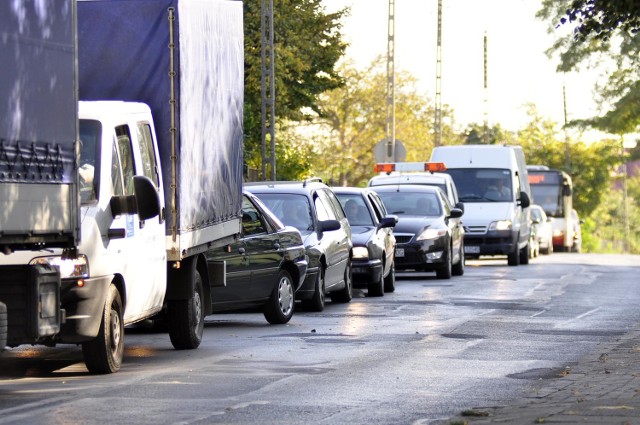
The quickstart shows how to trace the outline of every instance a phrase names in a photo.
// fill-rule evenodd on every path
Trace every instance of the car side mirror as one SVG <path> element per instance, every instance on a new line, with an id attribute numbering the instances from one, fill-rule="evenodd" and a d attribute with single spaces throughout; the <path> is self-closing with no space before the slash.
<path id="1" fill-rule="evenodd" d="M 383 218 L 382 218 L 380 222 L 377 226 L 378 229 L 395 227 L 398 221 L 398 220 L 397 216 L 393 215 L 389 215 Z"/>
<path id="2" fill-rule="evenodd" d="M 457 208 L 452 208 L 449 215 L 449 218 L 459 218 L 463 216 L 463 212 L 461 209 Z"/>
<path id="3" fill-rule="evenodd" d="M 134 176 L 134 189 L 138 215 L 141 220 L 146 220 L 154 217 L 160 215 L 160 198 L 154 183 L 147 176 Z"/>
<path id="4" fill-rule="evenodd" d="M 540 220 L 537 218 L 533 218 L 531 221 L 533 222 L 531 223 L 538 224 L 540 223 Z"/>
<path id="5" fill-rule="evenodd" d="M 462 202 L 458 202 L 454 205 L 456 206 L 454 207 L 460 209 L 464 214 L 464 203 Z"/>
<path id="6" fill-rule="evenodd" d="M 527 193 L 523 191 L 521 191 L 520 194 L 519 204 L 522 208 L 526 208 L 530 206 L 531 202 L 530 203 L 530 199 Z"/>
<path id="7" fill-rule="evenodd" d="M 320 232 L 337 230 L 340 229 L 341 225 L 339 221 L 337 220 L 325 220 L 319 222 L 318 229 Z"/>

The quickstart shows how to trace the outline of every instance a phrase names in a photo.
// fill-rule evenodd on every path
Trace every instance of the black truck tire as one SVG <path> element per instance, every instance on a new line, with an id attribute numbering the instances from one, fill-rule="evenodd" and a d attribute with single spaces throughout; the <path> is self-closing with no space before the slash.
<path id="1" fill-rule="evenodd" d="M 169 334 L 172 345 L 177 349 L 194 349 L 198 347 L 202 340 L 204 325 L 204 311 L 203 282 L 200 273 L 196 269 L 195 274 L 194 290 L 190 299 L 184 300 L 174 300 L 168 302 L 168 312 Z"/>
<path id="2" fill-rule="evenodd" d="M 124 349 L 124 332 L 123 307 L 120 294 L 115 285 L 111 284 L 109 288 L 98 335 L 90 341 L 82 343 L 82 350 L 86 366 L 90 373 L 99 374 L 115 373 L 119 370 L 123 359 Z"/>

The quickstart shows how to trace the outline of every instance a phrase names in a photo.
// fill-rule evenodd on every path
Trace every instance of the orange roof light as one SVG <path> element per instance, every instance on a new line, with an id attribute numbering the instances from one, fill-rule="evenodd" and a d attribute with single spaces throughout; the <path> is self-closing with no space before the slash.
<path id="1" fill-rule="evenodd" d="M 445 163 L 443 162 L 428 162 L 424 164 L 425 168 L 424 169 L 425 171 L 434 172 L 443 172 L 447 169 Z"/>
<path id="2" fill-rule="evenodd" d="M 374 168 L 374 171 L 377 172 L 391 173 L 391 172 L 395 171 L 395 163 L 377 163 Z"/>

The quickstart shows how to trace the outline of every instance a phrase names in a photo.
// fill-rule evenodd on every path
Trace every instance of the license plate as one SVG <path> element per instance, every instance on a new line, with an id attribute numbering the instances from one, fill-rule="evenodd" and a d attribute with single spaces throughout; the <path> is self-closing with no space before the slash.
<path id="1" fill-rule="evenodd" d="M 479 254 L 480 252 L 480 247 L 478 246 L 464 246 L 464 252 L 467 254 Z"/>
<path id="2" fill-rule="evenodd" d="M 404 248 L 396 248 L 395 255 L 395 257 L 404 257 Z"/>

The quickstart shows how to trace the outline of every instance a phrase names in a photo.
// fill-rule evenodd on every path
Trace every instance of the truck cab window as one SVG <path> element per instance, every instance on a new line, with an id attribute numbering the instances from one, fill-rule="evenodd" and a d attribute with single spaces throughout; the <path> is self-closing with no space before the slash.
<path id="1" fill-rule="evenodd" d="M 124 190 L 122 180 L 122 172 L 118 155 L 117 149 L 115 145 L 113 145 L 112 152 L 111 177 L 113 193 L 114 196 L 124 196 Z"/>
<path id="2" fill-rule="evenodd" d="M 124 195 L 134 195 L 133 178 L 135 174 L 135 169 L 132 151 L 131 140 L 128 126 L 125 125 L 116 127 L 117 145 L 122 171 L 125 192 Z"/>
<path id="3" fill-rule="evenodd" d="M 79 132 L 81 149 L 80 154 L 79 180 L 80 186 L 80 194 L 81 202 L 85 203 L 97 200 L 98 195 L 100 168 L 100 157 L 102 126 L 100 122 L 95 120 L 80 120 L 79 125 Z"/>
<path id="4" fill-rule="evenodd" d="M 145 122 L 143 123 L 138 123 L 137 128 L 142 160 L 142 169 L 143 175 L 151 179 L 158 188 L 159 186 L 158 169 L 153 144 L 153 138 L 149 124 Z"/>

